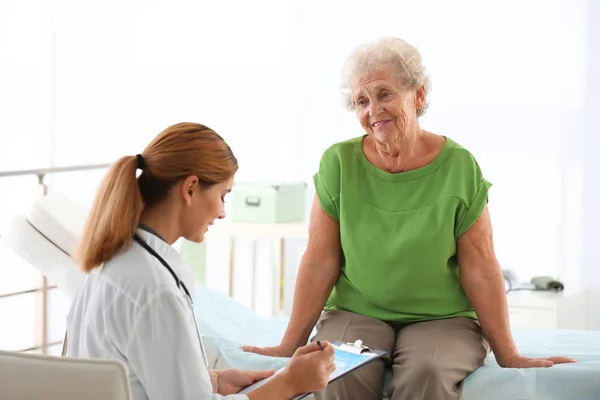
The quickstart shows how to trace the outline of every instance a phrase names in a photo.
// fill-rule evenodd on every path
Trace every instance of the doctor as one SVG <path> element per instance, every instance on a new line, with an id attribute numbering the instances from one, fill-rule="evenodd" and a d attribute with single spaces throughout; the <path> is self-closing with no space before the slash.
<path id="1" fill-rule="evenodd" d="M 217 218 L 224 218 L 224 197 L 230 191 L 238 164 L 230 148 L 218 134 L 203 125 L 191 123 L 181 123 L 169 127 L 158 135 L 140 155 L 122 157 L 113 165 L 99 188 L 78 248 L 78 259 L 88 277 L 72 303 L 67 322 L 69 356 L 121 360 L 128 368 L 133 400 L 191 399 L 288 399 L 300 393 L 323 390 L 334 368 L 333 347 L 325 343 L 323 352 L 314 343 L 298 349 L 283 372 L 247 395 L 236 394 L 244 387 L 272 375 L 273 371 L 210 370 L 195 318 L 187 285 L 181 280 L 183 269 L 179 253 L 170 246 L 181 237 L 201 243 L 205 233 Z M 138 168 L 142 173 L 136 178 Z"/>

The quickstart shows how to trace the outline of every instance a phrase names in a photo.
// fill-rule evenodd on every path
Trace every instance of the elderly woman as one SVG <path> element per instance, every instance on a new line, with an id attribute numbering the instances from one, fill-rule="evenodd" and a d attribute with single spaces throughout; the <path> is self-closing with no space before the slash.
<path id="1" fill-rule="evenodd" d="M 482 365 L 490 347 L 501 367 L 547 367 L 574 359 L 560 357 L 533 359 L 520 355 L 511 336 L 503 278 L 493 248 L 491 224 L 487 204 L 489 186 L 472 154 L 451 139 L 422 129 L 418 120 L 427 110 L 427 97 L 430 85 L 418 51 L 401 39 L 387 38 L 376 43 L 360 46 L 348 60 L 344 73 L 345 103 L 355 113 L 366 134 L 331 146 L 323 154 L 318 172 L 314 177 L 316 192 L 311 214 L 308 246 L 299 270 L 292 315 L 282 342 L 278 347 L 245 349 L 267 355 L 288 356 L 307 341 L 313 327 L 317 326 L 316 340 L 361 340 L 368 346 L 390 351 L 393 372 L 388 395 L 392 399 L 427 399 L 440 400 L 460 398 L 464 377 Z M 379 400 L 382 396 L 385 367 L 384 361 L 376 361 L 333 383 L 316 397 L 327 399 Z"/>

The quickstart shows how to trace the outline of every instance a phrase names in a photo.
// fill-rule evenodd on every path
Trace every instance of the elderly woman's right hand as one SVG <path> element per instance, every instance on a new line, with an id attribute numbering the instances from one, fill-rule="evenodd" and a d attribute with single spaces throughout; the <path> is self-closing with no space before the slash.
<path id="1" fill-rule="evenodd" d="M 322 351 L 316 343 L 312 343 L 297 349 L 285 368 L 282 373 L 294 393 L 298 394 L 321 391 L 327 386 L 331 373 L 335 371 L 334 346 L 326 342 L 321 342 L 323 349 Z"/>
<path id="2" fill-rule="evenodd" d="M 243 346 L 241 347 L 244 352 L 249 352 L 254 353 L 265 356 L 276 357 L 290 357 L 294 354 L 295 348 L 289 348 L 282 345 L 267 347 Z"/>

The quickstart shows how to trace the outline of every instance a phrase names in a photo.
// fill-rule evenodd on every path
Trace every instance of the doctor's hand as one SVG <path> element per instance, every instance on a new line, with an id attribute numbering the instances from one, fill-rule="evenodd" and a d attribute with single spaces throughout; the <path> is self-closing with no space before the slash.
<path id="1" fill-rule="evenodd" d="M 244 388 L 256 382 L 269 377 L 275 372 L 273 370 L 263 371 L 251 371 L 232 369 L 225 369 L 216 371 L 218 378 L 218 393 L 224 396 L 235 394 Z"/>
<path id="2" fill-rule="evenodd" d="M 321 351 L 316 343 L 312 343 L 297 349 L 285 368 L 282 372 L 295 395 L 303 393 L 321 391 L 327 386 L 331 373 L 335 371 L 334 347 L 327 342 L 322 342 L 323 350 Z"/>

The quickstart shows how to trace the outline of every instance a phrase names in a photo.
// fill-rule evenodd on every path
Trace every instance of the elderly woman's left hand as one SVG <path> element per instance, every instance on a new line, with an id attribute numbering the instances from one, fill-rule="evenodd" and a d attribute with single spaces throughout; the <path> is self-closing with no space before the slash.
<path id="1" fill-rule="evenodd" d="M 541 368 L 550 367 L 555 364 L 570 363 L 575 363 L 578 361 L 569 357 L 556 356 L 544 358 L 533 358 L 522 356 L 515 351 L 513 354 L 504 356 L 496 355 L 496 360 L 501 367 L 508 368 Z"/>

